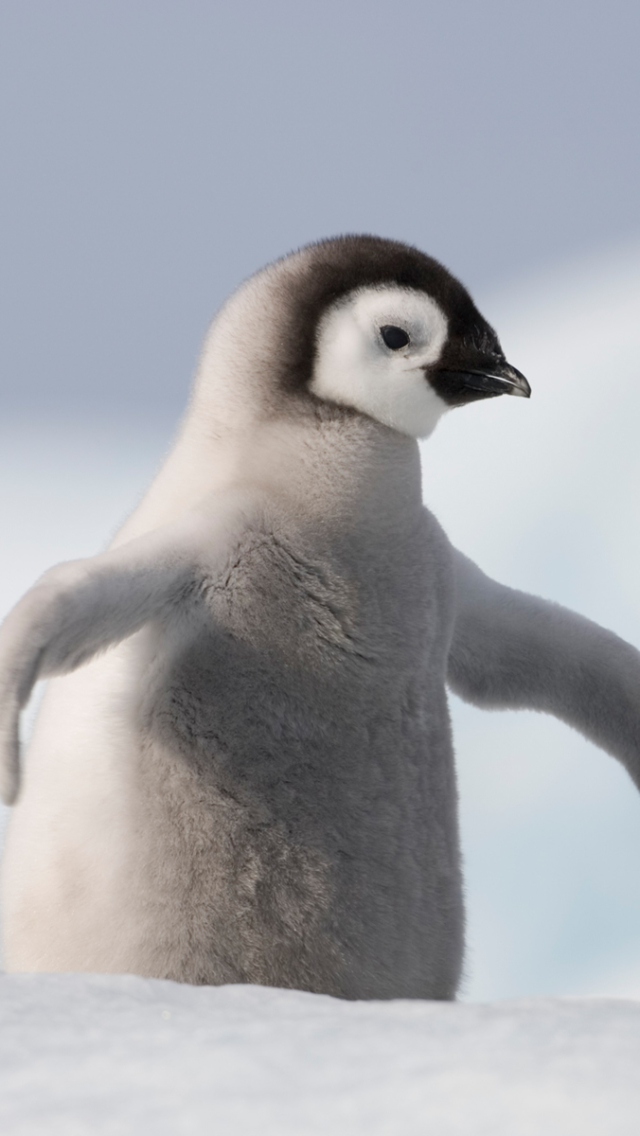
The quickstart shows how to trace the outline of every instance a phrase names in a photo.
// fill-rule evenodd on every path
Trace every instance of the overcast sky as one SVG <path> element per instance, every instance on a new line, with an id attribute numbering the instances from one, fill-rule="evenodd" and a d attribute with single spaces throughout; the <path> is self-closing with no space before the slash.
<path id="1" fill-rule="evenodd" d="M 9 404 L 104 414 L 146 407 L 171 415 L 181 406 L 206 323 L 232 286 L 266 261 L 308 240 L 348 230 L 367 230 L 412 241 L 446 262 L 481 298 L 502 281 L 556 261 L 639 233 L 640 159 L 637 141 L 640 17 L 638 0 L 382 0 L 0 0 L 0 73 L 4 126 L 1 196 L 3 293 L 0 350 L 3 396 Z"/>
<path id="2" fill-rule="evenodd" d="M 425 494 L 454 539 L 496 577 L 562 601 L 640 644 L 637 590 L 640 550 L 636 533 L 640 246 L 640 162 L 638 142 L 640 3 L 495 0 L 424 2 L 231 0 L 0 0 L 0 87 L 4 120 L 0 263 L 0 531 L 5 533 L 0 615 L 49 564 L 100 548 L 147 482 L 182 407 L 206 322 L 233 286 L 263 263 L 306 241 L 352 229 L 410 240 L 443 259 L 471 288 L 535 390 L 531 403 L 509 399 L 449 416 L 425 451 Z M 477 714 L 455 705 L 470 920 L 469 997 L 492 997 L 523 993 L 640 992 L 639 803 L 635 790 L 614 763 L 551 720 Z"/>

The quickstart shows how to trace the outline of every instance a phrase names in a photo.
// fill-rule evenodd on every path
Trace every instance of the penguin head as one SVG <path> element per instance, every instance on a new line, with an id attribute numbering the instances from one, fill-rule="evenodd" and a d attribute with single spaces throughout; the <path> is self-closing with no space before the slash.
<path id="1" fill-rule="evenodd" d="M 525 377 L 508 364 L 494 330 L 481 315 L 463 285 L 438 262 L 412 246 L 378 237 L 357 235 L 334 238 L 306 246 L 257 272 L 231 297 L 214 322 L 206 342 L 196 385 L 195 409 L 206 402 L 219 420 L 226 407 L 228 421 L 287 415 L 295 405 L 324 416 L 360 414 L 412 437 L 427 437 L 446 409 L 507 393 L 529 397 L 530 389 Z"/>
<path id="2" fill-rule="evenodd" d="M 398 431 L 416 437 L 428 437 L 446 409 L 507 393 L 529 397 L 531 388 L 522 374 L 508 364 L 494 330 L 479 313 L 467 291 L 441 264 L 417 250 L 395 242 L 358 237 L 323 243 L 340 256 L 348 251 L 353 257 L 351 272 L 362 271 L 361 282 L 327 303 L 316 324 L 314 356 L 307 388 L 318 399 L 355 409 Z"/>

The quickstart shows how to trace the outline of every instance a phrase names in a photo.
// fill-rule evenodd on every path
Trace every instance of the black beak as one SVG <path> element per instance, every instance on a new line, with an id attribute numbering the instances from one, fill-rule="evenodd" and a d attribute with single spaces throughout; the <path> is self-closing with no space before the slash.
<path id="1" fill-rule="evenodd" d="M 436 381 L 434 385 L 447 401 L 454 405 L 505 394 L 529 398 L 531 394 L 531 388 L 524 375 L 505 361 L 476 369 L 439 369 L 433 377 Z"/>

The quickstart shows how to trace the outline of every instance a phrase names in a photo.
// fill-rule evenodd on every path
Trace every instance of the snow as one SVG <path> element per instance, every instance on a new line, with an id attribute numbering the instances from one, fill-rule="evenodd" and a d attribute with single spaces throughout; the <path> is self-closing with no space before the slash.
<path id="1" fill-rule="evenodd" d="M 640 1002 L 542 999 L 480 1005 L 413 1002 L 349 1003 L 318 995 L 256 987 L 197 988 L 129 976 L 19 975 L 0 979 L 1 1030 L 0 1129 L 5 1136 L 131 1136 L 220 1133 L 226 1136 L 357 1136 L 459 1136 L 636 1136 L 640 1111 Z"/>

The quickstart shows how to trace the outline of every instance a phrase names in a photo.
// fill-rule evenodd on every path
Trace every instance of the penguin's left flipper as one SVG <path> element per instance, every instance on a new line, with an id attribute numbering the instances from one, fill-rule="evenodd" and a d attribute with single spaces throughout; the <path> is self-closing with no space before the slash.
<path id="1" fill-rule="evenodd" d="M 100 652 L 130 636 L 150 620 L 165 617 L 187 602 L 205 575 L 209 579 L 224 571 L 231 553 L 245 530 L 258 524 L 264 502 L 260 494 L 245 490 L 216 494 L 177 521 L 92 558 L 63 563 L 47 571 L 10 612 L 0 628 L 0 795 L 5 804 L 13 804 L 18 794 L 20 778 L 19 718 L 37 680 L 72 671 Z"/>
<path id="2" fill-rule="evenodd" d="M 456 616 L 448 663 L 447 683 L 458 696 L 479 706 L 508 709 L 528 708 L 553 714 L 621 761 L 640 789 L 640 653 L 613 633 L 555 603 L 503 586 L 487 577 L 474 563 L 455 550 Z"/>

